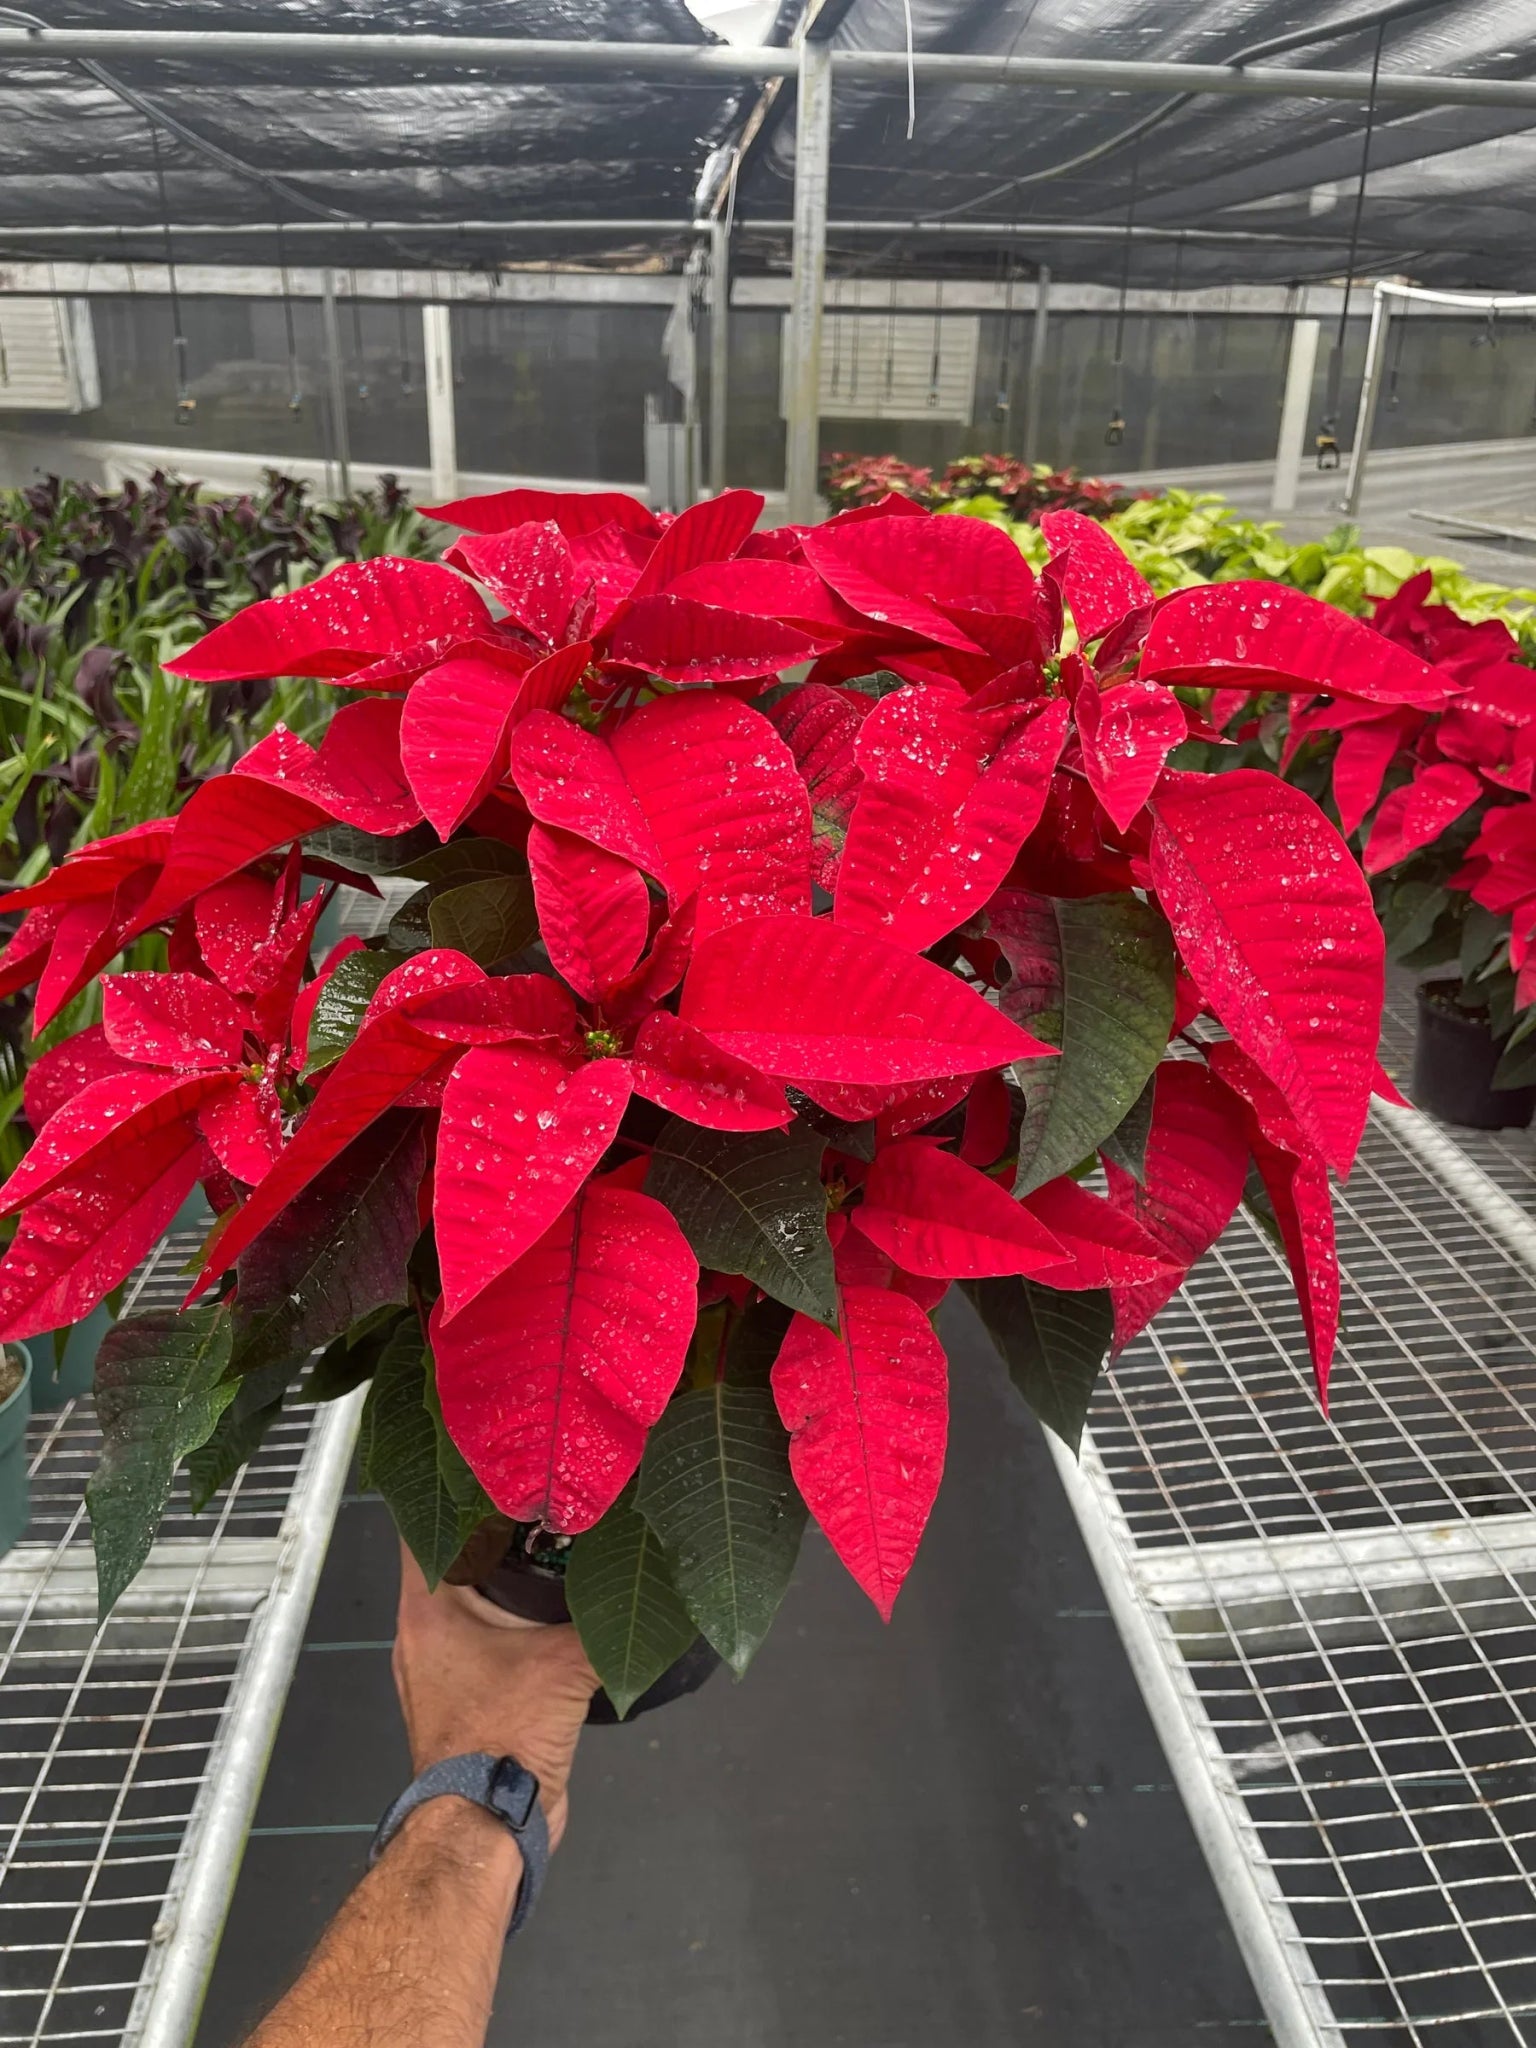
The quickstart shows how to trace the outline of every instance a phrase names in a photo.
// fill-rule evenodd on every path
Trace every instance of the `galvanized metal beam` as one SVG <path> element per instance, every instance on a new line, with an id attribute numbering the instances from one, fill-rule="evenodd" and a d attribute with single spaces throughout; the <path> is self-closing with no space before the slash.
<path id="1" fill-rule="evenodd" d="M 1321 327 L 1319 319 L 1303 317 L 1293 322 L 1271 495 L 1271 510 L 1282 512 L 1293 510 L 1297 499 L 1300 466 L 1303 455 Z"/>
<path id="2" fill-rule="evenodd" d="M 811 523 L 817 515 L 820 382 L 830 158 L 832 87 L 831 52 L 825 44 L 805 42 L 796 53 L 799 69 L 796 132 L 792 271 L 785 379 L 787 517 L 790 523 Z"/>
<path id="3" fill-rule="evenodd" d="M 727 454 L 730 346 L 730 231 L 724 218 L 712 219 L 709 232 L 710 295 L 710 341 L 709 360 L 710 382 L 708 436 L 708 483 L 711 494 L 718 496 L 727 488 Z"/>
<path id="4" fill-rule="evenodd" d="M 428 418 L 429 462 L 434 495 L 441 499 L 451 499 L 458 494 L 458 471 L 451 307 L 445 304 L 431 304 L 422 307 L 424 362 Z"/>
<path id="5" fill-rule="evenodd" d="M 0 60 L 35 64 L 41 59 L 171 59 L 181 66 L 223 62 L 276 64 L 286 70 L 324 68 L 481 70 L 501 75 L 616 73 L 702 83 L 796 76 L 799 53 L 782 47 L 668 44 L 326 32 L 120 29 L 0 29 Z M 910 74 L 928 82 L 1250 97 L 1308 98 L 1367 103 L 1430 106 L 1536 107 L 1536 80 L 1425 74 L 1347 72 L 1285 67 L 1027 56 L 1014 54 L 839 50 L 832 59 L 838 77 L 904 86 Z"/>

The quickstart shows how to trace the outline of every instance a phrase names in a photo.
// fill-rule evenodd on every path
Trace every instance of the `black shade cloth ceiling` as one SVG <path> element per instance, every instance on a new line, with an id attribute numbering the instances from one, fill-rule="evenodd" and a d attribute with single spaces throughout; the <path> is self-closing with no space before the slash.
<path id="1" fill-rule="evenodd" d="M 1005 246 L 982 222 L 1033 220 L 1192 231 L 1183 243 L 1137 240 L 1130 256 L 1133 283 L 1283 282 L 1341 275 L 1346 266 L 1365 143 L 1366 107 L 1333 101 L 1204 97 L 1175 108 L 1157 125 L 1076 171 L 1048 175 L 1138 126 L 1160 106 L 1155 97 L 931 85 L 919 78 L 911 140 L 906 92 L 845 81 L 834 104 L 833 218 L 944 218 L 953 261 Z M 1453 287 L 1536 288 L 1536 120 L 1530 110 L 1386 107 L 1376 112 L 1359 231 L 1359 269 Z M 912 0 L 916 47 L 933 50 L 1216 63 L 1304 29 L 1316 42 L 1253 62 L 1369 74 L 1378 50 L 1377 24 L 1330 36 L 1328 29 L 1382 12 L 1373 0 Z M 1415 12 L 1380 24 L 1380 69 L 1390 72 L 1525 78 L 1536 74 L 1536 0 L 1433 0 Z M 1013 244 L 1076 280 L 1119 281 L 1126 251 L 1095 240 L 1028 244 Z M 835 36 L 835 46 L 865 49 L 904 46 L 903 0 L 856 0 Z M 783 210 L 793 175 L 793 132 L 786 123 L 751 170 L 743 209 Z M 840 262 L 868 264 L 870 243 L 836 245 Z"/>
<path id="2" fill-rule="evenodd" d="M 287 237 L 289 263 L 678 262 L 688 236 L 518 233 L 517 220 L 687 220 L 709 154 L 739 134 L 759 88 L 614 74 L 524 79 L 436 73 L 426 81 L 346 65 L 326 67 L 116 59 L 110 75 L 171 122 L 153 139 L 146 113 L 76 66 L 45 56 L 0 66 L 0 257 L 162 257 L 162 219 L 212 226 L 333 219 L 335 231 Z M 1153 285 L 1297 281 L 1343 275 L 1355 222 L 1367 109 L 1338 101 L 1204 97 L 1165 109 L 1150 95 L 935 83 L 919 77 L 912 135 L 905 87 L 841 80 L 834 103 L 832 221 L 892 222 L 890 235 L 832 230 L 831 274 L 911 268 L 989 276 L 1044 260 L 1060 278 Z M 1354 270 L 1458 288 L 1536 289 L 1536 119 L 1529 110 L 1386 107 L 1375 115 Z M 1302 29 L 1316 42 L 1257 62 L 1368 72 L 1379 51 L 1375 24 L 1323 33 L 1381 10 L 1369 0 L 910 0 L 916 50 L 1217 62 Z M 415 0 L 386 16 L 335 0 L 74 0 L 61 12 L 40 4 L 50 27 L 367 31 L 698 44 L 712 39 L 679 0 Z M 1536 0 L 1432 0 L 1379 29 L 1384 71 L 1536 77 Z M 749 268 L 784 264 L 794 165 L 793 89 L 786 86 L 742 165 L 736 204 L 739 260 Z M 898 50 L 907 45 L 904 0 L 831 0 L 836 48 Z M 174 251 L 181 262 L 273 261 L 270 238 L 189 236 Z M 505 237 L 454 233 L 467 220 L 507 222 Z M 355 222 L 419 223 L 390 238 Z M 94 234 L 38 240 L 37 230 L 83 226 Z M 796 10 L 785 0 L 773 39 L 784 40 Z M 1137 141 L 1127 131 L 1160 114 Z"/>

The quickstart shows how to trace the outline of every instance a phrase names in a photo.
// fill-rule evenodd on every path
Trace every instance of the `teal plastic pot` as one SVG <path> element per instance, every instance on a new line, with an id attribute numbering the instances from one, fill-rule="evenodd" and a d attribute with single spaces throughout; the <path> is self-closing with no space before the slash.
<path id="1" fill-rule="evenodd" d="M 4 1348 L 22 1359 L 26 1371 L 19 1387 L 0 1406 L 0 1555 L 8 1551 L 24 1535 L 29 1519 L 29 1496 L 26 1448 L 26 1426 L 31 1410 L 32 1358 L 26 1345 L 12 1343 Z"/>
<path id="2" fill-rule="evenodd" d="M 104 1304 L 93 1310 L 84 1320 L 62 1332 L 49 1332 L 29 1339 L 34 1360 L 31 1403 L 32 1412 L 52 1411 L 92 1390 L 96 1357 L 103 1337 L 113 1322 L 110 1313 Z"/>

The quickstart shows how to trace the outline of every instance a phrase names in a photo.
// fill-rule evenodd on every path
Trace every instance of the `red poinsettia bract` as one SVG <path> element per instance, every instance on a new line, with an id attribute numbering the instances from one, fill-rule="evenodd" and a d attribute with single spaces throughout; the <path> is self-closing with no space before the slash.
<path id="1" fill-rule="evenodd" d="M 192 1297 L 229 1307 L 240 1376 L 242 1313 L 265 1249 L 350 1168 L 369 1132 L 412 1127 L 410 1209 L 426 1232 L 395 1292 L 428 1336 L 446 1430 L 501 1513 L 565 1537 L 599 1524 L 634 1478 L 653 1501 L 646 1442 L 672 1404 L 738 1370 L 728 1331 L 764 1304 L 782 1317 L 758 1387 L 803 1500 L 883 1615 L 911 1566 L 944 1466 L 947 1362 L 930 1318 L 953 1281 L 1006 1303 L 1110 1301 L 1118 1344 L 1130 1340 L 1227 1224 L 1256 1159 L 1295 1277 L 1321 1387 L 1338 1314 L 1328 1175 L 1348 1172 L 1368 1110 L 1382 990 L 1382 940 L 1359 867 L 1315 803 L 1266 775 L 1189 773 L 1172 758 L 1202 722 L 1183 686 L 1329 688 L 1398 719 L 1442 702 L 1440 670 L 1293 593 L 1277 608 L 1236 585 L 1159 604 L 1099 526 L 1066 513 L 1045 518 L 1054 556 L 1038 579 L 1002 530 L 888 501 L 806 529 L 757 534 L 758 497 L 734 491 L 665 522 L 620 494 L 513 493 L 445 508 L 467 530 L 447 561 L 355 564 L 223 624 L 177 665 L 195 679 L 305 674 L 351 690 L 317 750 L 280 731 L 172 819 L 85 850 L 2 906 L 26 914 L 0 965 L 6 987 L 37 979 L 44 1021 L 145 932 L 166 933 L 166 970 L 104 975 L 101 1019 L 39 1064 L 27 1097 L 38 1138 L 3 1193 L 21 1226 L 0 1271 L 0 1336 L 20 1337 L 82 1314 L 126 1276 L 200 1178 L 218 1217 Z M 309 962 L 316 917 L 334 888 L 394 871 L 419 885 L 384 937 Z"/>

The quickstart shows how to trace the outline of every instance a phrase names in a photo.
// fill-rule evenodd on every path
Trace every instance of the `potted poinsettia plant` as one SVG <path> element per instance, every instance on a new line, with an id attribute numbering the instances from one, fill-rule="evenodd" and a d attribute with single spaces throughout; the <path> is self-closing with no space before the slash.
<path id="1" fill-rule="evenodd" d="M 366 1381 L 364 1465 L 432 1579 L 452 1570 L 548 1613 L 553 1581 L 621 1713 L 701 1639 L 740 1673 L 788 1586 L 807 1510 L 884 1616 L 911 1566 L 945 1461 L 946 1361 L 933 1313 L 958 1282 L 1044 1421 L 1075 1443 L 1099 1366 L 1164 1304 L 1236 1210 L 1255 1162 L 1293 1273 L 1323 1392 L 1339 1313 L 1328 1174 L 1349 1171 L 1373 1089 L 1384 953 L 1365 878 L 1314 799 L 1265 773 L 1180 773 L 1167 758 L 1204 721 L 1182 684 L 1206 646 L 1196 590 L 1161 604 L 1097 524 L 1067 513 L 1046 519 L 1052 559 L 1037 579 L 1004 532 L 890 499 L 811 528 L 757 533 L 760 498 L 734 491 L 665 522 L 623 495 L 516 491 L 440 509 L 466 531 L 445 560 L 353 564 L 217 627 L 178 666 L 209 685 L 277 674 L 327 679 L 346 693 L 317 749 L 277 731 L 170 819 L 83 849 L 6 906 L 26 913 L 0 973 L 37 979 L 40 1020 L 95 984 L 101 1011 L 33 1070 L 34 1143 L 2 1193 L 19 1226 L 0 1270 L 0 1341 L 83 1315 L 125 1276 L 199 1181 L 217 1218 L 180 1313 L 126 1317 L 104 1344 L 96 1393 L 107 1444 L 90 1495 L 104 1608 L 146 1556 L 179 1459 L 203 1499 L 252 1452 L 286 1398 L 335 1396 Z M 388 875 L 416 884 L 382 938 L 310 957 L 323 903 Z M 1415 658 L 1373 634 L 1350 674 L 1364 690 Z M 162 933 L 163 969 L 110 972 L 125 944 Z"/>
<path id="2" fill-rule="evenodd" d="M 1328 686 L 1254 702 L 1246 688 L 1219 688 L 1211 704 L 1212 721 L 1278 748 L 1279 767 L 1316 794 L 1330 794 L 1342 831 L 1359 846 L 1395 962 L 1432 975 L 1421 987 L 1413 1091 L 1420 1105 L 1458 1124 L 1492 1126 L 1529 1123 L 1536 1105 L 1536 675 L 1520 657 L 1519 643 L 1502 620 L 1465 621 L 1451 605 L 1430 602 L 1431 574 L 1426 569 L 1376 604 L 1368 629 L 1413 655 L 1409 665 L 1372 663 L 1369 640 L 1347 636 L 1368 664 L 1368 685 L 1356 687 L 1348 664 L 1335 663 Z M 1216 599 L 1214 586 L 1205 603 L 1229 607 L 1225 643 L 1207 642 L 1212 655 L 1243 629 L 1229 600 Z M 1292 608 L 1282 594 L 1275 613 L 1288 616 Z M 1426 687 L 1425 663 L 1437 679 Z"/>

